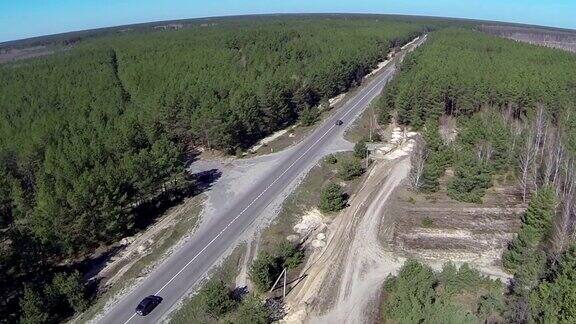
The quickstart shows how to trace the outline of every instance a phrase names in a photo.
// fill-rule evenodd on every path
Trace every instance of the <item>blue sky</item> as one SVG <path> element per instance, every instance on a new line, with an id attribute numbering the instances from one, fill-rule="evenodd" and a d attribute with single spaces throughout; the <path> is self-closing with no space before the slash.
<path id="1" fill-rule="evenodd" d="M 0 0 L 0 42 L 62 32 L 161 20 L 227 15 L 269 13 L 326 12 L 388 13 L 471 18 L 517 22 L 576 29 L 576 0 L 403 0 L 316 0 L 174 0 Z"/>

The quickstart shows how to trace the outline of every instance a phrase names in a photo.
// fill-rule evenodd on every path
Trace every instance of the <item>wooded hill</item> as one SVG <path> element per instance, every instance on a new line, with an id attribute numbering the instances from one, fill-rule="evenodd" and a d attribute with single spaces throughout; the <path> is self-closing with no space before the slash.
<path id="1" fill-rule="evenodd" d="M 0 307 L 1 318 L 11 319 L 21 315 L 17 305 L 26 284 L 27 290 L 22 304 L 24 317 L 42 321 L 55 321 L 86 304 L 78 302 L 78 275 L 54 277 L 56 264 L 62 271 L 62 262 L 90 252 L 96 246 L 114 241 L 132 232 L 139 222 L 138 211 L 148 202 L 193 190 L 185 171 L 185 154 L 189 148 L 199 146 L 232 152 L 246 148 L 264 136 L 295 121 L 303 114 L 315 114 L 319 103 L 357 84 L 391 49 L 442 23 L 437 20 L 398 20 L 373 17 L 366 19 L 341 16 L 322 19 L 315 17 L 224 20 L 176 31 L 135 32 L 83 41 L 73 49 L 63 54 L 0 65 L 0 223 L 2 239 L 0 247 L 0 285 L 4 290 Z"/>

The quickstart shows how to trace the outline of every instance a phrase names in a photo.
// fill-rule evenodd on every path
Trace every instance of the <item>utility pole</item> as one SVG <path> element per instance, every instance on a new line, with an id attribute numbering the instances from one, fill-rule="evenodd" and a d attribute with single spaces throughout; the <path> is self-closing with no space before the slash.
<path id="1" fill-rule="evenodd" d="M 272 287 L 269 292 L 270 293 L 274 290 L 276 286 L 282 277 L 283 275 L 284 277 L 284 281 L 283 294 L 283 298 L 285 298 L 286 294 L 286 290 L 287 272 L 287 268 L 284 268 L 280 275 L 279 275 L 277 279 Z"/>
<path id="2" fill-rule="evenodd" d="M 369 128 L 370 126 L 369 135 L 369 141 L 372 142 L 372 131 L 373 125 L 372 127 L 373 119 L 373 108 L 371 103 L 370 106 L 371 113 L 370 120 L 370 124 Z"/>
<path id="3" fill-rule="evenodd" d="M 283 293 L 283 298 L 284 300 L 286 296 L 286 292 L 287 276 L 287 272 L 285 267 L 284 272 L 284 276 Z"/>
<path id="4" fill-rule="evenodd" d="M 367 170 L 369 166 L 369 159 L 370 151 L 368 148 L 366 151 L 366 156 L 365 161 L 366 165 L 365 169 Z"/>

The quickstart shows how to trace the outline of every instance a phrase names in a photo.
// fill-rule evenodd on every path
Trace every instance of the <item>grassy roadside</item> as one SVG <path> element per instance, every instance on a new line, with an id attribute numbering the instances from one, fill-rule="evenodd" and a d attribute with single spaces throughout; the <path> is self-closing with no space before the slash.
<path id="1" fill-rule="evenodd" d="M 118 278 L 117 282 L 104 292 L 97 296 L 96 301 L 87 310 L 71 322 L 77 323 L 85 323 L 91 320 L 105 309 L 105 305 L 128 287 L 134 284 L 138 278 L 146 274 L 149 269 L 161 260 L 163 256 L 183 238 L 193 231 L 198 221 L 205 197 L 204 195 L 199 195 L 191 198 L 187 203 L 191 205 L 189 209 L 177 216 L 171 226 L 163 229 L 151 238 L 156 242 L 151 246 L 148 253 L 135 262 Z"/>
<path id="2" fill-rule="evenodd" d="M 259 250 L 271 251 L 278 241 L 285 240 L 287 236 L 295 234 L 293 228 L 296 223 L 298 223 L 302 215 L 319 205 L 321 198 L 321 192 L 323 187 L 332 182 L 341 184 L 346 194 L 350 195 L 354 193 L 363 176 L 354 179 L 349 181 L 343 181 L 338 176 L 339 163 L 344 160 L 353 158 L 353 154 L 349 152 L 333 154 L 339 162 L 332 164 L 325 158 L 312 168 L 305 178 L 292 194 L 287 197 L 279 214 L 274 223 L 264 230 L 261 236 Z M 337 214 L 331 214 L 331 213 L 324 216 L 333 217 Z"/>
<path id="3" fill-rule="evenodd" d="M 379 111 L 376 105 L 380 97 L 376 97 L 364 111 L 352 124 L 347 130 L 344 135 L 345 139 L 353 143 L 355 143 L 361 140 L 368 140 L 370 137 L 370 130 L 372 127 L 372 137 L 374 141 L 377 138 L 376 131 L 378 127 L 378 121 Z"/>
<path id="4" fill-rule="evenodd" d="M 171 324 L 204 323 L 218 323 L 219 320 L 205 313 L 203 309 L 202 301 L 194 296 L 189 297 L 183 301 L 180 308 L 173 313 L 170 319 Z M 216 270 L 214 270 L 210 280 L 220 280 L 227 286 L 234 289 L 235 279 L 239 271 L 239 268 L 246 252 L 246 245 L 242 244 L 234 249 L 234 250 Z"/>

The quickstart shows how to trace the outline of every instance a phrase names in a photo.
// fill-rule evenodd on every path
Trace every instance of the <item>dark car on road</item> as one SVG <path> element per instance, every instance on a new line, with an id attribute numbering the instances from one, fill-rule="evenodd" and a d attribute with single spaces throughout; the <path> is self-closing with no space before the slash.
<path id="1" fill-rule="evenodd" d="M 162 299 L 161 297 L 153 295 L 149 295 L 151 296 L 146 297 L 140 302 L 136 308 L 136 313 L 142 316 L 145 316 L 151 312 L 155 307 L 161 303 Z"/>
<path id="2" fill-rule="evenodd" d="M 339 126 L 343 124 L 343 121 L 339 119 L 335 122 L 336 127 L 337 126 Z"/>

